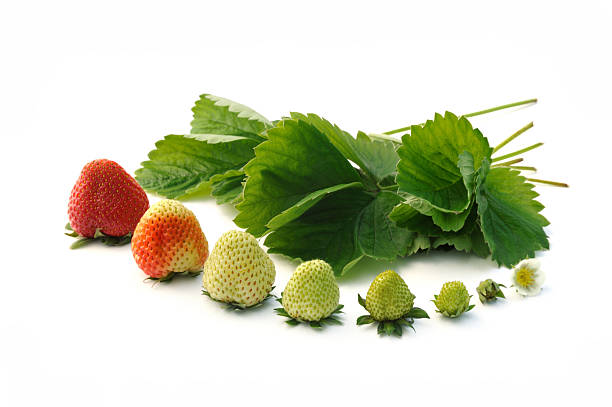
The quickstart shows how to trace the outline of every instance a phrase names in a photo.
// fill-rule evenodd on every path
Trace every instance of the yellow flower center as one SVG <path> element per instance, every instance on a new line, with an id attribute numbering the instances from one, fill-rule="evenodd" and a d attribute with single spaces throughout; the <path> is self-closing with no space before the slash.
<path id="1" fill-rule="evenodd" d="M 534 284 L 535 280 L 534 276 L 535 272 L 531 269 L 526 267 L 522 267 L 517 271 L 516 276 L 516 280 L 519 285 L 523 287 L 527 288 Z"/>

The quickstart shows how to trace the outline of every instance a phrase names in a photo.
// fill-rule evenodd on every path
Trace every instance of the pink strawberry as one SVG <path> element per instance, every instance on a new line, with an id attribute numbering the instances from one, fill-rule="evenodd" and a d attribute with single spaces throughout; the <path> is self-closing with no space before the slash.
<path id="1" fill-rule="evenodd" d="M 164 199 L 151 206 L 142 217 L 135 230 L 132 239 L 132 252 L 138 266 L 153 279 L 158 279 L 163 281 L 171 279 L 175 274 L 187 272 L 196 275 L 200 273 L 209 254 L 207 240 L 194 213 L 177 201 Z"/>

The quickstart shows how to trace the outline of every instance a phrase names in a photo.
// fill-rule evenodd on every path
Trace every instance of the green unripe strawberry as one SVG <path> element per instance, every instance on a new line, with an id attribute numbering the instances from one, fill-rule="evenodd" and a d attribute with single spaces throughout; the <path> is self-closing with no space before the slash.
<path id="1" fill-rule="evenodd" d="M 282 304 L 284 309 L 289 316 L 297 320 L 310 321 L 319 321 L 329 316 L 337 309 L 339 302 L 339 288 L 335 279 L 332 268 L 329 264 L 322 260 L 310 260 L 299 265 L 289 280 L 282 294 Z"/>
<path id="2" fill-rule="evenodd" d="M 240 308 L 247 308 L 257 305 L 266 299 L 273 288 L 276 274 L 275 265 L 267 254 L 259 245 L 258 241 L 249 233 L 237 230 L 233 230 L 225 233 L 219 238 L 204 266 L 202 284 L 206 294 L 214 300 L 234 305 Z"/>
<path id="3" fill-rule="evenodd" d="M 452 318 L 457 317 L 463 313 L 470 310 L 475 306 L 469 304 L 471 296 L 462 282 L 458 281 L 453 281 L 444 283 L 440 292 L 433 301 L 437 308 L 437 311 L 448 317 Z"/>
<path id="4" fill-rule="evenodd" d="M 487 279 L 480 282 L 477 288 L 477 292 L 481 303 L 489 302 L 494 301 L 498 298 L 505 298 L 505 297 L 500 287 L 506 287 L 503 285 L 497 283 L 491 279 Z"/>
<path id="5" fill-rule="evenodd" d="M 404 316 L 413 308 L 415 296 L 410 291 L 404 280 L 396 273 L 392 270 L 387 270 L 376 277 L 370 286 L 366 296 L 366 305 L 365 307 L 373 319 L 377 321 L 395 320 Z"/>

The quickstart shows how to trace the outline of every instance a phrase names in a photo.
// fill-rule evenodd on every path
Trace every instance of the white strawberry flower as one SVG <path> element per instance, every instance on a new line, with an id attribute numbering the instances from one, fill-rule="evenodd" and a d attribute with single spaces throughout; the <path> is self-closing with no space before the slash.
<path id="1" fill-rule="evenodd" d="M 539 294 L 545 279 L 545 274 L 540 268 L 540 262 L 536 259 L 525 259 L 518 264 L 513 270 L 512 279 L 512 285 L 518 293 L 524 296 L 533 296 Z"/>

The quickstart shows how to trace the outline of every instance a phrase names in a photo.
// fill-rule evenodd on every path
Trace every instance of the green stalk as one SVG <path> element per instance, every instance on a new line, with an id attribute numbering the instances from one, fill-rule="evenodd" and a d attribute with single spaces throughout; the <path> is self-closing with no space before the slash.
<path id="1" fill-rule="evenodd" d="M 523 158 L 519 158 L 505 162 L 492 165 L 491 167 L 509 166 L 523 161 Z"/>
<path id="2" fill-rule="evenodd" d="M 526 180 L 533 182 L 545 184 L 554 186 L 568 188 L 569 186 L 568 184 L 564 183 L 551 181 L 538 179 L 530 178 L 526 178 Z"/>
<path id="3" fill-rule="evenodd" d="M 523 105 L 537 103 L 537 99 L 536 98 L 530 99 L 518 102 L 503 105 L 487 109 L 466 114 L 463 115 L 463 117 L 472 117 L 489 113 L 505 109 Z M 401 128 L 385 132 L 383 134 L 389 135 L 407 131 L 413 126 L 407 126 Z M 419 126 L 425 125 L 424 123 L 420 123 Z"/>
<path id="4" fill-rule="evenodd" d="M 394 185 L 384 186 L 379 186 L 377 185 L 380 190 L 395 190 L 400 186 L 397 184 L 392 184 Z"/>
<path id="5" fill-rule="evenodd" d="M 492 162 L 496 162 L 502 160 L 516 156 L 528 151 L 532 150 L 543 145 L 544 144 L 540 142 L 520 150 L 498 157 L 493 159 Z"/>
<path id="6" fill-rule="evenodd" d="M 493 112 L 496 111 L 514 107 L 523 105 L 528 104 L 532 104 L 537 103 L 537 98 L 533 98 L 535 99 L 530 99 L 518 102 L 508 104 L 504 105 L 475 112 L 462 115 L 465 117 L 472 117 Z"/>
<path id="7" fill-rule="evenodd" d="M 509 166 L 509 168 L 514 169 L 521 171 L 531 171 L 535 172 L 538 170 L 534 167 L 528 166 Z"/>
<path id="8" fill-rule="evenodd" d="M 523 133 L 533 127 L 534 123 L 530 122 L 522 128 L 503 141 L 494 148 L 492 153 L 494 153 Z"/>

